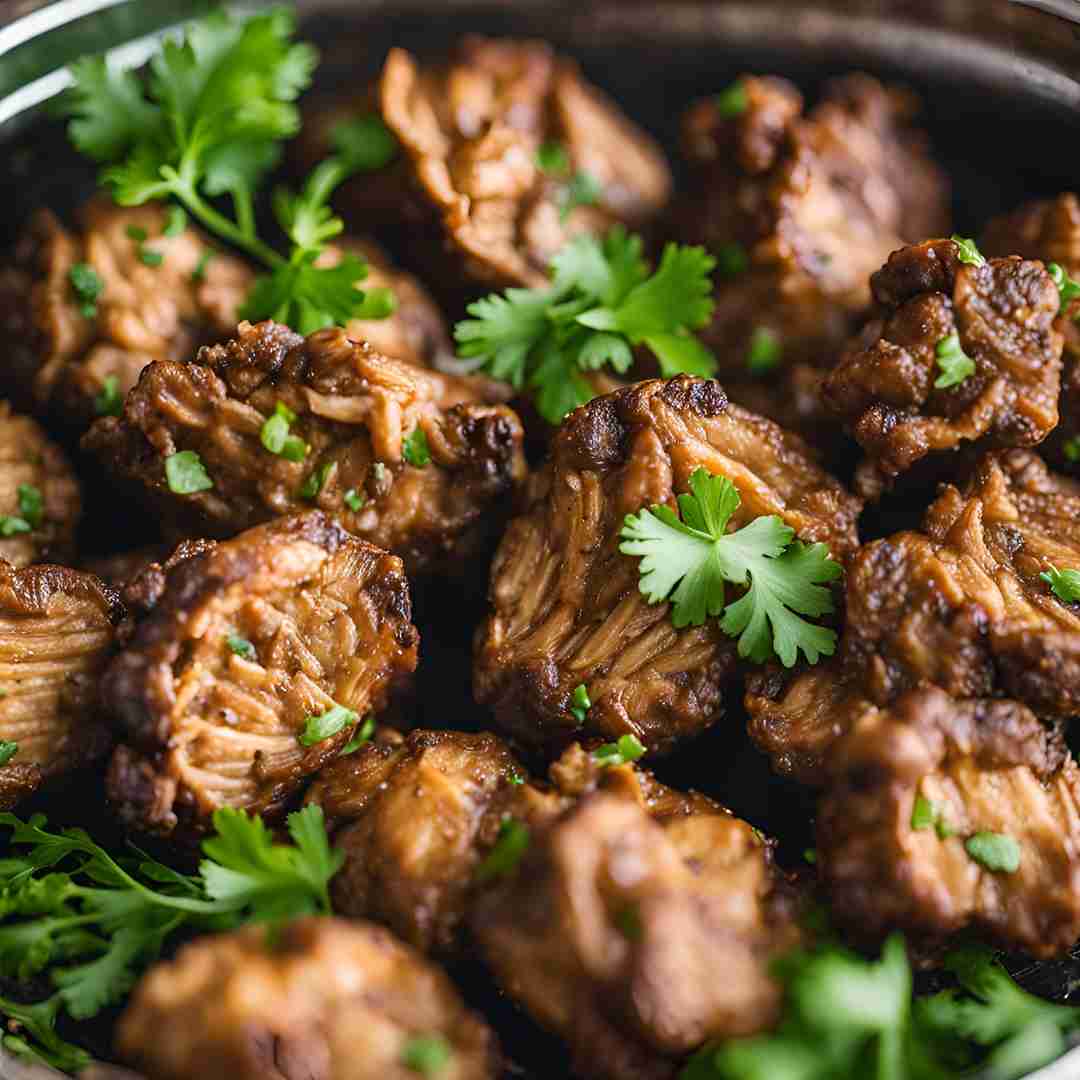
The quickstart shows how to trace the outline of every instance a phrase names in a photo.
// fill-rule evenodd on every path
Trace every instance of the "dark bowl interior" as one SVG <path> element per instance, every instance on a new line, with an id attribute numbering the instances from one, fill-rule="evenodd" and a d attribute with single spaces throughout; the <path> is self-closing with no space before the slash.
<path id="1" fill-rule="evenodd" d="M 678 4 L 537 4 L 525 2 L 509 7 L 432 1 L 429 6 L 306 5 L 305 33 L 324 50 L 314 94 L 359 90 L 374 74 L 391 44 L 425 54 L 438 53 L 463 31 L 542 36 L 579 58 L 588 76 L 612 94 L 632 116 L 662 139 L 678 169 L 677 136 L 680 113 L 689 102 L 722 88 L 742 71 L 779 72 L 797 81 L 812 98 L 824 80 L 857 68 L 916 88 L 926 104 L 924 119 L 937 155 L 953 177 L 956 225 L 966 236 L 976 233 L 987 218 L 1028 199 L 1075 187 L 1080 143 L 1080 87 L 1054 67 L 1023 57 L 1016 40 L 981 41 L 959 30 L 883 17 L 884 9 L 906 10 L 909 5 L 874 4 L 870 15 L 849 15 L 782 3 Z M 781 841 L 781 859 L 794 866 L 811 842 L 813 801 L 805 792 L 774 777 L 745 737 L 742 710 L 734 701 L 728 715 L 713 731 L 655 766 L 662 778 L 676 785 L 697 787 L 718 798 Z M 414 602 L 424 644 L 419 698 L 408 706 L 415 722 L 436 727 L 483 728 L 488 722 L 470 693 L 470 640 L 485 608 L 487 558 L 462 568 L 462 580 L 414 588 Z M 29 212 L 41 204 L 68 213 L 94 188 L 93 171 L 68 148 L 60 124 L 39 116 L 8 134 L 0 164 L 0 245 L 11 243 Z M 458 973 L 470 997 L 497 1020 L 511 1056 L 524 1067 L 511 1074 L 549 1079 L 569 1075 L 565 1053 L 498 997 L 473 969 Z M 83 466 L 88 492 L 84 544 L 86 551 L 115 551 L 154 538 L 153 523 L 134 507 L 120 506 L 104 480 Z M 1009 966 L 1036 992 L 1064 999 L 1080 979 L 1080 959 L 1032 965 L 1018 958 Z M 45 802 L 52 816 L 88 824 L 86 807 L 101 803 L 92 777 L 82 786 Z M 865 523 L 868 536 L 890 530 L 909 508 L 888 505 Z M 1070 26 L 1056 23 L 1071 45 Z M 409 251 L 394 252 L 407 266 Z"/>

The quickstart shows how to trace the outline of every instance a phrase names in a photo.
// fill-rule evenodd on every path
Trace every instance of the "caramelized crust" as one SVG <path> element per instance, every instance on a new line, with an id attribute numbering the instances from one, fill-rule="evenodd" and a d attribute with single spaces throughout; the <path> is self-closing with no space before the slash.
<path id="1" fill-rule="evenodd" d="M 160 962 L 138 984 L 117 1029 L 119 1055 L 152 1080 L 341 1080 L 415 1080 L 417 1072 L 406 1063 L 409 1041 L 421 1037 L 440 1038 L 451 1051 L 438 1080 L 492 1080 L 497 1075 L 498 1053 L 494 1034 L 480 1018 L 468 1010 L 447 977 L 383 929 L 368 924 L 325 918 L 307 918 L 285 923 L 271 939 L 267 927 L 254 925 L 227 934 L 205 937 L 184 946 L 172 960 Z"/>
<path id="2" fill-rule="evenodd" d="M 315 510 L 254 528 L 227 542 L 184 546 L 164 567 L 152 566 L 126 589 L 135 608 L 145 612 L 127 646 L 106 671 L 101 694 L 119 729 L 122 743 L 113 756 L 107 781 L 109 795 L 122 821 L 131 828 L 163 834 L 203 831 L 215 809 L 227 806 L 270 815 L 280 813 L 310 775 L 336 756 L 351 736 L 354 723 L 308 747 L 300 741 L 308 719 L 339 705 L 361 716 L 382 708 L 392 687 L 416 668 L 418 635 L 411 622 L 409 594 L 400 560 L 354 537 Z"/>
<path id="3" fill-rule="evenodd" d="M 98 761 L 107 751 L 111 740 L 98 708 L 98 680 L 114 649 L 123 608 L 117 593 L 94 576 L 60 566 L 38 565 L 19 569 L 0 561 L 0 741 L 17 743 L 15 755 L 7 765 L 0 766 L 0 809 L 10 808 L 45 781 Z"/>
<path id="4" fill-rule="evenodd" d="M 649 605 L 640 592 L 638 560 L 619 553 L 619 533 L 626 515 L 657 503 L 673 504 L 697 466 L 730 478 L 743 500 L 732 520 L 734 529 L 761 515 L 777 514 L 806 542 L 826 541 L 841 562 L 856 547 L 855 520 L 860 504 L 816 464 L 801 439 L 729 403 L 718 383 L 681 376 L 666 382 L 650 380 L 598 398 L 570 415 L 554 438 L 550 463 L 531 482 L 527 512 L 509 524 L 493 564 L 490 591 L 493 613 L 478 632 L 475 645 L 474 690 L 478 701 L 493 707 L 498 724 L 522 741 L 554 750 L 578 737 L 614 738 L 630 731 L 652 750 L 668 750 L 680 738 L 704 730 L 722 714 L 724 691 L 737 670 L 736 644 L 712 621 L 701 627 L 674 629 L 667 604 Z M 583 724 L 572 713 L 572 695 L 578 685 L 586 685 L 592 705 Z"/>
<path id="5" fill-rule="evenodd" d="M 200 351 L 193 362 L 161 361 L 146 369 L 125 404 L 123 416 L 99 420 L 83 443 L 136 488 L 179 534 L 225 536 L 274 517 L 314 505 L 334 515 L 351 532 L 402 556 L 411 572 L 456 564 L 494 523 L 526 473 L 521 425 L 513 411 L 495 403 L 502 391 L 486 379 L 449 376 L 383 356 L 338 328 L 319 331 L 305 340 L 281 325 L 241 323 L 234 340 Z M 297 414 L 290 430 L 309 446 L 303 461 L 295 462 L 269 452 L 260 441 L 261 428 L 280 402 Z M 214 488 L 189 495 L 173 494 L 166 482 L 163 459 L 182 449 L 198 452 Z M 408 463 L 405 442 L 419 430 L 425 436 L 431 460 L 425 467 Z M 322 480 L 316 495 L 302 495 L 303 484 Z"/>

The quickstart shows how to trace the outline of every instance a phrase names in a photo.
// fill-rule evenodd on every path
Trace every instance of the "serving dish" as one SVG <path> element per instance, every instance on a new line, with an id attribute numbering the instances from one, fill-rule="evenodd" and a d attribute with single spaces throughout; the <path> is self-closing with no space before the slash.
<path id="1" fill-rule="evenodd" d="M 1067 150 L 1080 135 L 1080 81 L 1080 13 L 1066 0 L 1043 0 L 1023 5 L 975 0 L 946 3 L 897 2 L 773 3 L 544 3 L 525 0 L 507 6 L 448 0 L 441 3 L 299 3 L 306 34 L 324 50 L 315 92 L 360 84 L 373 73 L 390 44 L 402 44 L 422 53 L 437 51 L 463 30 L 543 36 L 578 57 L 591 77 L 623 103 L 631 114 L 672 148 L 682 106 L 746 70 L 780 71 L 811 91 L 830 75 L 861 68 L 912 84 L 930 104 L 927 121 L 938 155 L 965 196 L 955 213 L 961 233 L 1018 202 L 1075 186 L 1076 162 Z M 61 63 L 85 52 L 115 47 L 129 62 L 149 55 L 156 34 L 211 7 L 200 0 L 63 0 L 52 4 L 14 4 L 0 33 L 0 136 L 6 144 L 0 189 L 5 192 L 0 244 L 10 242 L 19 223 L 38 205 L 72 205 L 92 188 L 92 173 L 66 149 L 60 126 L 42 115 L 44 105 L 65 86 Z M 766 829 L 789 832 L 791 845 L 803 843 L 789 823 L 800 816 L 798 792 L 783 801 L 761 796 L 765 766 L 752 750 L 716 731 L 668 764 L 667 774 L 693 785 L 704 760 L 723 761 L 724 776 L 710 779 L 735 807 Z M 464 618 L 476 623 L 483 606 L 483 581 L 470 580 L 463 596 L 446 586 L 416 597 L 419 621 L 435 653 L 429 667 L 439 692 L 430 701 L 432 711 L 472 714 L 467 646 L 451 630 Z M 1027 987 L 1060 998 L 1080 980 L 1080 959 L 1033 965 L 1018 961 L 1012 968 Z M 535 1054 L 520 1054 L 529 1076 L 559 1076 L 559 1053 L 521 1021 L 522 1038 L 536 1046 Z M 1080 1049 L 1038 1074 L 1039 1080 L 1060 1080 L 1080 1074 Z M 103 546 L 116 522 L 89 514 L 85 543 Z M 142 525 L 133 517 L 129 529 L 134 539 Z M 14 1067 L 0 1060 L 0 1076 Z"/>

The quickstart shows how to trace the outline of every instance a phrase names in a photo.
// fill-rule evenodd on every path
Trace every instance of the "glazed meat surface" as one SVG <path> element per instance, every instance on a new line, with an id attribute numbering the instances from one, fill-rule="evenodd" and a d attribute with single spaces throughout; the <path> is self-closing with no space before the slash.
<path id="1" fill-rule="evenodd" d="M 154 359 L 186 360 L 200 345 L 225 337 L 235 329 L 237 311 L 255 276 L 241 260 L 214 249 L 206 235 L 190 224 L 179 235 L 164 235 L 166 209 L 158 203 L 132 208 L 116 207 L 107 196 L 98 196 L 83 207 L 76 229 L 68 229 L 46 210 L 32 220 L 10 266 L 0 271 L 0 324 L 10 348 L 3 375 L 4 389 L 20 406 L 83 430 L 105 406 L 101 397 L 108 379 L 121 397 L 135 383 L 143 367 Z M 100 294 L 87 308 L 73 285 L 72 271 L 76 266 L 93 268 L 101 287 Z M 149 265 L 139 255 L 148 250 L 162 255 L 159 265 Z"/>
<path id="2" fill-rule="evenodd" d="M 705 729 L 722 715 L 724 692 L 737 670 L 736 644 L 715 623 L 675 630 L 667 604 L 649 605 L 639 590 L 638 561 L 619 552 L 619 533 L 626 515 L 658 503 L 674 505 L 676 492 L 687 492 L 689 476 L 698 466 L 730 478 L 742 498 L 731 524 L 734 529 L 761 515 L 777 514 L 806 542 L 825 541 L 840 562 L 856 547 L 857 501 L 815 463 L 803 440 L 731 404 L 717 382 L 681 376 L 666 382 L 648 381 L 599 398 L 570 415 L 554 438 L 550 463 L 531 480 L 527 511 L 509 525 L 493 563 L 490 590 L 492 613 L 476 635 L 474 689 L 478 701 L 493 708 L 499 725 L 524 742 L 556 750 L 575 738 L 612 738 L 631 732 L 652 750 L 669 749 L 678 739 Z M 592 703 L 583 725 L 573 715 L 572 695 L 583 684 Z"/>
<path id="3" fill-rule="evenodd" d="M 351 535 L 320 512 L 314 511 L 259 526 L 227 542 L 184 546 L 165 567 L 152 566 L 125 589 L 135 609 L 145 612 L 127 645 L 106 671 L 101 694 L 118 728 L 122 745 L 114 753 L 107 780 L 108 794 L 125 826 L 147 832 L 183 835 L 203 831 L 214 809 L 227 806 L 270 815 L 280 812 L 306 779 L 338 754 L 350 738 L 360 716 L 381 709 L 394 685 L 416 669 L 418 635 L 411 623 L 409 592 L 400 560 Z M 308 717 L 325 715 L 337 705 L 353 714 L 338 730 L 317 741 L 305 742 Z"/>
<path id="4" fill-rule="evenodd" d="M 478 1017 L 468 1011 L 447 977 L 380 927 L 326 918 L 308 918 L 284 924 L 268 948 L 268 928 L 254 925 L 229 934 L 206 937 L 183 947 L 174 959 L 157 964 L 139 983 L 117 1029 L 117 1046 L 121 1057 L 151 1080 L 373 1080 L 415 1080 L 418 1071 L 410 1066 L 410 1044 L 417 1039 L 438 1039 L 449 1052 L 438 1080 L 492 1080 L 497 1074 L 497 1047 L 494 1035 Z"/>
<path id="5" fill-rule="evenodd" d="M 343 207 L 363 221 L 378 207 L 378 220 L 385 225 L 393 212 L 415 238 L 409 249 L 453 253 L 432 280 L 446 280 L 460 292 L 459 278 L 487 287 L 546 285 L 549 260 L 577 232 L 602 232 L 618 221 L 636 229 L 655 216 L 668 200 L 672 179 L 659 147 L 596 88 L 583 79 L 576 65 L 540 41 L 464 37 L 449 62 L 427 66 L 402 48 L 389 51 L 375 94 L 380 114 L 402 148 L 399 164 L 387 170 L 382 184 L 368 177 L 343 190 Z M 571 208 L 568 199 L 583 173 L 596 188 L 595 197 Z M 542 167 L 541 146 L 565 158 L 565 168 Z"/>
<path id="6" fill-rule="evenodd" d="M 924 458 L 973 444 L 980 448 L 1032 446 L 1042 441 L 1057 424 L 1063 338 L 1057 323 L 1059 291 L 1042 263 L 1012 257 L 964 263 L 959 246 L 952 240 L 934 240 L 896 252 L 871 280 L 880 315 L 843 353 L 822 384 L 825 403 L 843 421 L 866 453 L 856 481 L 861 494 L 877 498 L 896 478 Z M 971 364 L 951 380 L 941 360 L 960 348 Z"/>
<path id="7" fill-rule="evenodd" d="M 922 531 L 907 531 L 863 546 L 850 562 L 846 578 L 846 616 L 837 656 L 830 663 L 790 675 L 767 671 L 750 679 L 748 699 L 752 733 L 781 771 L 794 773 L 807 782 L 820 782 L 822 763 L 834 741 L 871 705 L 884 708 L 906 691 L 930 682 L 957 698 L 1014 697 L 1043 717 L 1067 719 L 1080 712 L 1075 676 L 1080 658 L 1080 617 L 1075 606 L 1060 601 L 1040 575 L 1052 568 L 1080 568 L 1080 484 L 1052 472 L 1030 451 L 1017 450 L 984 456 L 963 490 L 947 485 L 926 513 Z"/>
<path id="8" fill-rule="evenodd" d="M 987 227 L 982 238 L 982 247 L 987 254 L 1003 256 L 1013 254 L 1061 266 L 1072 279 L 1080 279 L 1080 199 L 1071 191 L 1054 199 L 1028 203 L 1011 213 L 994 220 Z M 1061 395 L 1059 405 L 1060 423 L 1040 449 L 1056 467 L 1075 472 L 1080 471 L 1080 333 L 1080 300 L 1075 298 L 1058 323 L 1065 339 Z"/>
<path id="9" fill-rule="evenodd" d="M 617 1080 L 658 1080 L 676 1076 L 678 1059 L 713 1037 L 753 1033 L 774 1022 L 779 1004 L 779 989 L 768 974 L 771 959 L 799 943 L 791 900 L 770 859 L 769 847 L 750 826 L 701 798 L 668 817 L 656 820 L 633 800 L 606 791 L 588 795 L 548 827 L 535 833 L 517 871 L 480 896 L 471 924 L 485 958 L 504 990 L 569 1044 L 576 1076 Z"/>
<path id="10" fill-rule="evenodd" d="M 314 505 L 332 514 L 350 531 L 403 557 L 411 573 L 457 562 L 496 520 L 526 473 L 520 421 L 509 408 L 495 403 L 503 391 L 485 379 L 445 375 L 383 356 L 338 328 L 320 331 L 304 340 L 282 325 L 241 323 L 234 340 L 200 351 L 193 362 L 161 361 L 145 370 L 119 417 L 100 419 L 83 442 L 115 472 L 133 484 L 145 500 L 180 534 L 226 536 L 274 517 Z M 166 480 L 165 459 L 182 450 L 198 453 L 213 486 L 193 494 L 174 494 Z M 307 445 L 299 461 L 269 451 L 262 440 L 263 426 L 281 405 L 292 411 L 289 433 Z"/>
<path id="11" fill-rule="evenodd" d="M 823 368 L 864 319 L 871 305 L 869 278 L 893 249 L 948 230 L 948 181 L 928 154 L 927 138 L 914 122 L 920 105 L 910 92 L 886 87 L 867 75 L 853 75 L 828 85 L 821 103 L 806 113 L 800 92 L 783 78 L 751 76 L 739 79 L 746 107 L 730 116 L 712 97 L 693 106 L 683 120 L 683 149 L 692 167 L 693 185 L 677 211 L 677 226 L 685 241 L 700 243 L 719 256 L 713 322 L 702 334 L 721 362 L 720 376 L 733 399 L 813 438 L 821 438 L 830 425 L 813 389 Z M 750 358 L 754 341 L 767 333 L 776 342 L 781 370 L 753 371 Z"/>
<path id="12" fill-rule="evenodd" d="M 0 743 L 16 744 L 9 762 L 0 766 L 0 809 L 10 808 L 45 781 L 95 762 L 107 753 L 111 740 L 98 705 L 98 681 L 114 649 L 124 610 L 117 593 L 94 576 L 56 565 L 37 565 L 18 569 L 0 560 Z"/>
<path id="13" fill-rule="evenodd" d="M 31 418 L 14 414 L 6 402 L 0 402 L 0 559 L 17 568 L 38 562 L 69 562 L 74 554 L 75 534 L 82 512 L 80 488 L 71 466 L 63 452 L 48 437 L 43 429 Z"/>
<path id="14" fill-rule="evenodd" d="M 1047 958 L 1066 952 L 1080 935 L 1080 774 L 1058 731 L 1041 723 L 1029 709 L 1012 700 L 954 700 L 936 687 L 907 692 L 886 710 L 870 706 L 832 750 L 826 762 L 827 790 L 819 808 L 817 851 L 833 914 L 855 934 L 872 940 L 898 928 L 925 943 L 937 943 L 965 929 L 997 944 Z M 989 836 L 1015 849 L 1017 865 L 981 862 L 972 839 Z"/>

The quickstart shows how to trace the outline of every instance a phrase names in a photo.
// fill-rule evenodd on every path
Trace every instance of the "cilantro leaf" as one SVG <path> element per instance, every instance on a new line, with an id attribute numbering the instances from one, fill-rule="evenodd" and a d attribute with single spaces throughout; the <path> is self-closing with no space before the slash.
<path id="1" fill-rule="evenodd" d="M 594 760 L 599 764 L 605 766 L 615 766 L 634 762 L 640 759 L 646 752 L 645 747 L 633 733 L 627 733 L 620 736 L 617 741 L 600 746 L 593 753 Z"/>
<path id="2" fill-rule="evenodd" d="M 1015 873 L 1020 867 L 1022 853 L 1020 844 L 1013 837 L 1003 834 L 984 831 L 970 836 L 965 842 L 965 849 L 970 857 L 990 871 L 997 873 Z"/>
<path id="3" fill-rule="evenodd" d="M 759 517 L 735 532 L 726 532 L 728 520 L 742 502 L 732 482 L 698 467 L 690 477 L 690 493 L 678 496 L 682 520 L 667 506 L 655 506 L 625 518 L 620 552 L 641 558 L 639 589 L 651 604 L 670 601 L 673 626 L 703 625 L 708 617 L 722 616 L 720 628 L 738 640 L 738 654 L 760 663 L 775 653 L 786 667 L 794 666 L 800 649 L 811 664 L 835 650 L 836 632 L 808 621 L 800 616 L 818 616 L 833 611 L 832 596 L 825 586 L 842 572 L 824 544 L 806 545 L 793 539 L 793 531 L 776 516 Z M 749 586 L 739 599 L 727 604 L 726 585 Z"/>
<path id="4" fill-rule="evenodd" d="M 373 715 L 368 715 L 358 727 L 348 743 L 343 747 L 338 756 L 343 757 L 353 754 L 370 741 L 375 731 L 375 721 Z"/>
<path id="5" fill-rule="evenodd" d="M 437 1077 L 447 1066 L 453 1058 L 453 1049 L 443 1036 L 437 1033 L 411 1037 L 401 1051 L 401 1063 L 405 1068 L 422 1076 L 430 1078 Z"/>
<path id="6" fill-rule="evenodd" d="M 941 373 L 934 383 L 936 389 L 946 389 L 960 384 L 975 373 L 976 367 L 974 360 L 963 352 L 958 333 L 952 333 L 937 343 L 936 350 L 937 363 Z"/>
<path id="7" fill-rule="evenodd" d="M 1059 291 L 1061 301 L 1058 315 L 1064 315 L 1076 298 L 1080 296 L 1080 282 L 1075 281 L 1061 265 L 1056 263 L 1047 264 L 1047 270 Z M 1080 321 L 1080 312 L 1076 317 Z"/>
<path id="8" fill-rule="evenodd" d="M 910 826 L 915 832 L 933 828 L 936 832 L 939 839 L 945 839 L 956 834 L 955 830 L 948 822 L 944 815 L 943 808 L 934 803 L 919 793 L 915 799 L 910 820 Z"/>
<path id="9" fill-rule="evenodd" d="M 320 715 L 308 715 L 304 732 L 299 737 L 302 745 L 309 747 L 337 734 L 346 728 L 359 722 L 359 714 L 338 704 L 334 704 Z"/>
<path id="10" fill-rule="evenodd" d="M 742 80 L 738 80 L 718 94 L 715 99 L 715 105 L 720 116 L 728 119 L 740 116 L 746 112 L 749 107 L 749 98 L 745 85 Z"/>
<path id="11" fill-rule="evenodd" d="M 974 239 L 966 238 L 954 233 L 951 238 L 952 242 L 956 244 L 958 249 L 957 257 L 961 263 L 977 267 L 985 265 L 986 260 L 980 251 Z"/>
<path id="12" fill-rule="evenodd" d="M 579 725 L 584 725 L 592 705 L 587 688 L 584 684 L 580 684 L 574 688 L 571 698 L 571 712 Z"/>
<path id="13" fill-rule="evenodd" d="M 98 314 L 97 302 L 104 290 L 104 282 L 93 266 L 88 263 L 82 262 L 73 265 L 68 272 L 68 278 L 71 290 L 79 306 L 81 314 L 87 318 L 94 318 Z"/>
<path id="14" fill-rule="evenodd" d="M 193 451 L 180 451 L 165 457 L 164 464 L 167 484 L 170 490 L 179 494 L 191 494 L 214 488 L 213 484 L 197 452 Z"/>
<path id="15" fill-rule="evenodd" d="M 0 766 L 6 765 L 16 756 L 18 749 L 18 743 L 13 741 L 0 740 Z"/>
<path id="16" fill-rule="evenodd" d="M 430 448 L 426 434 L 421 427 L 417 426 L 404 440 L 402 452 L 404 460 L 411 466 L 421 469 L 425 468 L 431 461 Z"/>
<path id="17" fill-rule="evenodd" d="M 1080 602 L 1080 571 L 1073 569 L 1058 570 L 1055 566 L 1051 566 L 1050 570 L 1039 575 L 1042 580 L 1049 584 L 1054 595 L 1064 603 L 1075 603 Z"/>
<path id="18" fill-rule="evenodd" d="M 381 117 L 376 112 L 338 123 L 331 132 L 331 141 L 337 154 L 344 158 L 354 171 L 376 171 L 391 163 L 398 154 L 397 140 Z"/>

